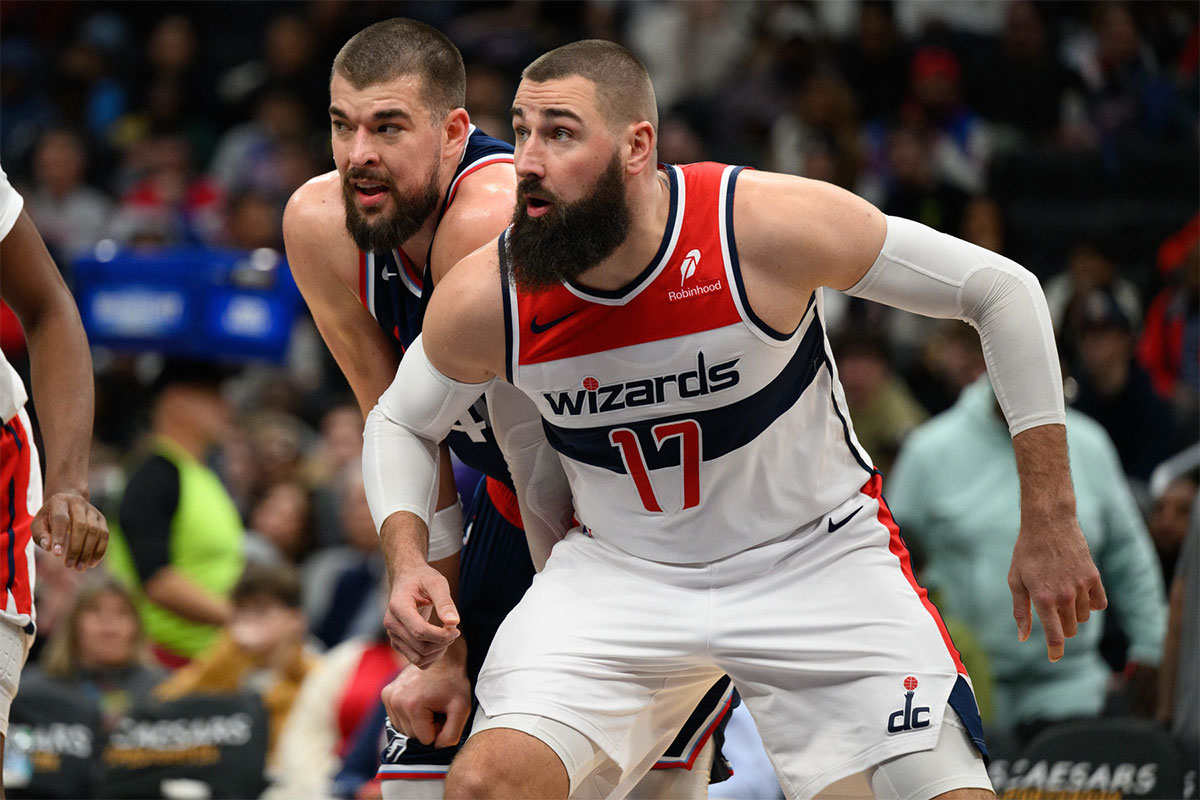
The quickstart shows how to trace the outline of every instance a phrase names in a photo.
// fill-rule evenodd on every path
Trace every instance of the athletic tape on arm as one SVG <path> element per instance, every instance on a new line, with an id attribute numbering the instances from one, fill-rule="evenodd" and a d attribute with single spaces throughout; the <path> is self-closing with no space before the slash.
<path id="1" fill-rule="evenodd" d="M 888 216 L 886 240 L 874 264 L 848 294 L 928 316 L 966 320 L 979 332 L 989 376 L 1012 435 L 1039 425 L 1065 423 L 1061 371 L 1047 304 L 1036 277 L 1012 260 L 907 219 Z"/>
<path id="2" fill-rule="evenodd" d="M 442 374 L 428 361 L 419 335 L 403 357 L 395 378 L 368 416 L 364 433 L 363 470 L 367 498 L 377 531 L 388 516 L 398 511 L 410 511 L 429 524 L 436 504 L 438 455 L 437 446 L 490 383 L 466 384 L 451 379 Z"/>

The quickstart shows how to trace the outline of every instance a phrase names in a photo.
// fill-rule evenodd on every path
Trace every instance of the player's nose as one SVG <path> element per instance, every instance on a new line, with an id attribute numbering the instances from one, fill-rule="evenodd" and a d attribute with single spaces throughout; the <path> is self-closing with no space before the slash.
<path id="1" fill-rule="evenodd" d="M 377 149 L 367 130 L 361 128 L 356 132 L 352 141 L 349 156 L 352 166 L 362 166 L 378 162 L 379 158 Z"/>
<path id="2" fill-rule="evenodd" d="M 528 176 L 540 179 L 545 175 L 543 158 L 540 145 L 534 137 L 530 137 L 518 143 L 514 153 L 514 167 L 518 177 L 523 179 Z"/>

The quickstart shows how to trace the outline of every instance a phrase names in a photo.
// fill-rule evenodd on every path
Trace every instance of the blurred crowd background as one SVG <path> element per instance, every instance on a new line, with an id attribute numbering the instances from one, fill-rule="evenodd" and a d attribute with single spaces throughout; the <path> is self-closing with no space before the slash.
<path id="1" fill-rule="evenodd" d="M 720 160 L 829 181 L 858 193 L 882 208 L 1008 255 L 1041 279 L 1059 337 L 1068 403 L 1098 422 L 1116 450 L 1118 479 L 1140 515 L 1134 534 L 1156 555 L 1158 601 L 1165 606 L 1196 493 L 1200 423 L 1200 149 L 1200 6 L 1192 2 L 875 1 L 819 2 L 405 2 L 137 3 L 4 1 L 0 6 L 0 159 L 71 286 L 75 263 L 113 246 L 131 251 L 282 248 L 281 211 L 294 188 L 332 167 L 327 120 L 329 64 L 344 41 L 368 23 L 405 15 L 436 25 L 460 47 L 467 64 L 467 108 L 475 125 L 511 142 L 508 110 L 521 68 L 545 50 L 577 38 L 614 38 L 635 50 L 650 68 L 661 109 L 659 156 L 664 163 Z M 231 636 L 238 607 L 253 608 L 259 622 L 273 605 L 300 615 L 231 640 L 291 654 L 271 657 L 271 680 L 255 682 L 272 714 L 305 696 L 304 679 L 349 640 L 356 673 L 377 650 L 382 571 L 357 469 L 363 423 L 353 397 L 309 320 L 301 313 L 282 361 L 225 364 L 218 394 L 162 411 L 164 358 L 154 353 L 95 349 L 97 411 L 91 482 L 94 501 L 115 520 L 144 438 L 167 413 L 210 420 L 208 466 L 218 475 L 244 528 L 244 553 L 269 576 L 249 574 L 224 634 Z M 926 320 L 828 292 L 829 326 L 858 436 L 887 476 L 910 431 L 951 407 L 984 370 L 978 342 L 966 325 Z M 145 634 L 122 584 L 63 570 L 48 558 L 39 562 L 39 644 L 29 663 L 71 687 L 96 679 L 106 658 L 124 669 L 139 661 Z M 1100 649 L 1111 676 L 1097 707 L 1135 708 L 1130 621 L 1108 625 Z M 349 752 L 355 725 L 329 715 L 322 780 L 331 781 Z M 131 626 L 121 636 L 81 625 L 106 596 L 129 613 Z M 115 711 L 122 692 L 141 695 L 170 668 L 158 662 L 137 682 L 88 684 Z M 19 326 L 5 310 L 0 341 L 9 360 L 28 375 Z M 128 649 L 79 663 L 87 634 Z M 196 687 L 176 674 L 164 698 Z M 260 674 L 268 666 L 256 655 L 239 675 Z M 400 667 L 384 658 L 370 683 Z M 905 533 L 921 549 L 919 525 Z M 337 791 L 361 791 L 352 779 Z M 1003 578 L 1008 563 L 989 565 Z"/>

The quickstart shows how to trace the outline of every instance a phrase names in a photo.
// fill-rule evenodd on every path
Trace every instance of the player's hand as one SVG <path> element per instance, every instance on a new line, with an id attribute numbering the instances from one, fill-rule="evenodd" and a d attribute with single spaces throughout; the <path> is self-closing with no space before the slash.
<path id="1" fill-rule="evenodd" d="M 81 495 L 74 492 L 62 491 L 50 495 L 34 517 L 31 528 L 32 539 L 41 547 L 56 556 L 65 557 L 65 567 L 81 570 L 98 565 L 106 552 L 109 534 L 105 517 Z"/>
<path id="2" fill-rule="evenodd" d="M 392 724 L 401 732 L 425 744 L 440 748 L 449 747 L 458 744 L 471 709 L 471 688 L 465 672 L 465 645 L 461 639 L 450 647 L 447 656 L 440 659 L 430 668 L 423 670 L 410 665 L 383 689 L 381 695 Z"/>
<path id="3" fill-rule="evenodd" d="M 412 664 L 424 670 L 435 662 L 460 635 L 458 628 L 459 619 L 446 578 L 427 564 L 422 564 L 394 578 L 384 622 L 392 647 Z M 432 622 L 434 611 L 440 624 Z"/>
<path id="4" fill-rule="evenodd" d="M 1008 581 L 1013 597 L 1013 615 L 1017 624 L 1019 641 L 1027 641 L 1032 629 L 1031 601 L 1044 629 L 1049 661 L 1055 662 L 1062 658 L 1066 639 L 1075 636 L 1079 624 L 1088 620 L 1091 610 L 1106 609 L 1107 599 L 1098 570 L 1092 561 L 1086 541 L 1073 514 L 1057 519 L 1038 517 L 1029 520 L 1023 513 L 1021 528 L 1014 550 Z"/>

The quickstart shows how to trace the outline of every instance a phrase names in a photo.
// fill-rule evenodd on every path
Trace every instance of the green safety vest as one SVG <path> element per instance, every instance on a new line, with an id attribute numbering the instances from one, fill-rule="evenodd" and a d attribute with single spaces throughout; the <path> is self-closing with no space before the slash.
<path id="1" fill-rule="evenodd" d="M 158 436 L 153 442 L 152 453 L 165 457 L 178 468 L 180 482 L 178 506 L 171 522 L 169 551 L 170 565 L 203 588 L 217 595 L 228 596 L 244 568 L 244 530 L 239 513 L 217 475 L 172 441 Z M 150 601 L 145 595 L 125 537 L 114 514 L 110 519 L 110 541 L 105 560 L 111 573 L 129 587 L 146 635 L 150 641 L 176 654 L 190 658 L 203 651 L 213 640 L 221 627 L 188 620 Z"/>

